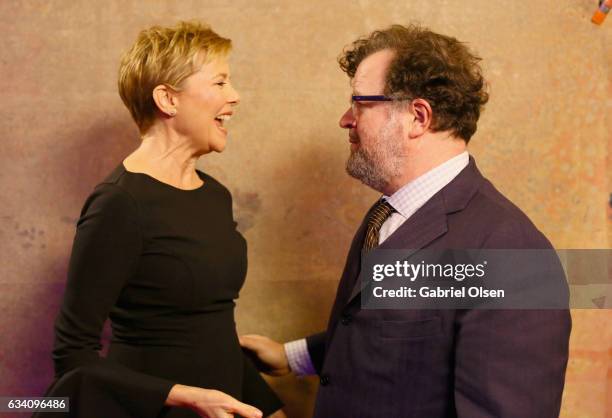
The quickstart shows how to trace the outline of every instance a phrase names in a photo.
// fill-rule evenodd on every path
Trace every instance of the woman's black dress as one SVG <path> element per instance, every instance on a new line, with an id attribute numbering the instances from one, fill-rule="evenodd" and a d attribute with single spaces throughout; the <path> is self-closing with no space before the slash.
<path id="1" fill-rule="evenodd" d="M 261 409 L 266 416 L 283 406 L 241 350 L 235 329 L 234 302 L 244 281 L 247 268 L 246 242 L 237 229 L 233 219 L 231 195 L 225 187 L 208 175 L 198 172 L 204 184 L 195 190 L 182 190 L 163 183 L 145 174 L 128 172 L 121 163 L 94 191 L 86 201 L 79 220 L 71 257 L 64 301 L 55 325 L 56 339 L 53 354 L 57 378 L 46 396 L 70 396 L 70 416 L 91 418 L 152 417 L 197 417 L 188 409 L 163 407 L 171 386 L 177 383 L 221 391 Z M 98 356 L 100 334 L 107 316 L 111 319 L 113 334 L 107 357 Z"/>

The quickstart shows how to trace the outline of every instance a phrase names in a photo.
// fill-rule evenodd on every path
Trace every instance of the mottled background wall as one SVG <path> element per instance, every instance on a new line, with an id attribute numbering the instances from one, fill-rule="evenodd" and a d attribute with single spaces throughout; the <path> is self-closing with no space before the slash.
<path id="1" fill-rule="evenodd" d="M 236 217 L 249 242 L 250 269 L 246 286 L 238 303 L 238 325 L 240 332 L 257 332 L 287 341 L 321 329 L 325 324 L 350 239 L 361 217 L 376 195 L 344 174 L 343 166 L 348 153 L 347 135 L 336 125 L 347 104 L 348 82 L 334 62 L 342 47 L 360 35 L 392 23 L 419 22 L 465 41 L 481 54 L 493 94 L 470 146 L 483 172 L 531 217 L 558 248 L 611 248 L 612 227 L 606 203 L 612 180 L 610 135 L 612 40 L 612 17 L 600 28 L 589 22 L 596 0 L 516 0 L 509 2 L 484 0 L 268 1 L 4 1 L 0 3 L 1 168 L 0 173 L 0 395 L 39 395 L 51 380 L 52 321 L 58 310 L 76 218 L 86 195 L 138 142 L 137 133 L 115 90 L 119 54 L 131 44 L 138 30 L 155 23 L 171 24 L 180 19 L 202 18 L 235 43 L 232 65 L 234 80 L 243 100 L 230 127 L 230 143 L 225 153 L 203 157 L 200 166 L 224 182 L 234 193 Z M 562 417 L 601 418 L 612 416 L 612 311 L 574 311 L 574 326 Z M 290 377 L 273 380 L 292 417 L 308 417 L 312 407 L 317 380 Z"/>

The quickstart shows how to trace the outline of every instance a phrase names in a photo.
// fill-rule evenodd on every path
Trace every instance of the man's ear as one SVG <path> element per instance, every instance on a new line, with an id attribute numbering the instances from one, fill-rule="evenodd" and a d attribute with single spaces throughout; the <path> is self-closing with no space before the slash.
<path id="1" fill-rule="evenodd" d="M 411 139 L 419 137 L 428 131 L 433 120 L 433 113 L 430 104 L 424 99 L 419 98 L 412 101 L 409 106 L 409 117 L 411 118 L 409 132 L 409 136 Z"/>
<path id="2" fill-rule="evenodd" d="M 178 99 L 175 92 L 171 88 L 167 86 L 162 84 L 155 87 L 152 93 L 153 99 L 159 111 L 166 115 L 171 116 L 175 116 L 177 112 L 177 107 Z"/>

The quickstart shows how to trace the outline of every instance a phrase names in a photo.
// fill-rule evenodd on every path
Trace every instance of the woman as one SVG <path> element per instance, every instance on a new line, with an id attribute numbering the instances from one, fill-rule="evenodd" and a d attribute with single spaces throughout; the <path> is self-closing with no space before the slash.
<path id="1" fill-rule="evenodd" d="M 208 175 L 195 169 L 197 159 L 204 154 L 224 151 L 227 138 L 226 122 L 240 100 L 231 83 L 227 57 L 232 43 L 201 24 L 183 22 L 173 28 L 153 27 L 140 33 L 135 44 L 124 56 L 119 70 L 119 93 L 139 128 L 142 142 L 94 191 L 86 202 L 79 220 L 70 263 L 65 298 L 56 323 L 56 339 L 53 353 L 57 379 L 46 396 L 70 396 L 70 417 L 229 417 L 237 414 L 246 417 L 269 415 L 280 409 L 281 403 L 239 348 L 233 315 L 234 303 L 246 275 L 246 242 L 235 228 L 230 194 L 225 187 Z M 111 319 L 113 335 L 107 358 L 98 356 L 100 334 L 106 317 Z"/>

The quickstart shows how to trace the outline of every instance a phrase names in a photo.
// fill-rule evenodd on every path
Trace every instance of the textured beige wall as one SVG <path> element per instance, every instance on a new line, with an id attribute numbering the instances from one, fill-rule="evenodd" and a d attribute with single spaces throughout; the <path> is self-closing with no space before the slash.
<path id="1" fill-rule="evenodd" d="M 493 95 L 469 148 L 483 172 L 530 216 L 558 248 L 611 248 L 612 221 L 605 205 L 612 180 L 610 131 L 612 47 L 612 20 L 597 28 L 588 21 L 598 2 L 590 0 L 447 1 L 443 0 L 309 1 L 65 1 L 0 1 L 0 91 L 2 95 L 0 204 L 0 394 L 38 395 L 51 380 L 52 321 L 58 309 L 74 227 L 82 202 L 93 186 L 137 145 L 137 133 L 115 90 L 119 54 L 130 45 L 139 30 L 154 23 L 171 24 L 177 20 L 199 18 L 235 41 L 232 72 L 243 101 L 231 125 L 229 146 L 223 154 L 203 157 L 200 166 L 225 183 L 234 193 L 236 215 L 249 243 L 250 268 L 247 283 L 238 304 L 238 327 L 241 332 L 259 332 L 285 341 L 321 329 L 325 324 L 350 239 L 364 212 L 376 195 L 343 173 L 349 144 L 337 121 L 347 105 L 348 81 L 334 62 L 342 47 L 360 35 L 389 24 L 416 21 L 467 42 L 482 55 Z M 562 414 L 563 418 L 604 418 L 612 415 L 612 311 L 575 311 L 568 374 Z M 287 405 L 290 417 L 309 417 L 316 389 L 316 380 L 289 378 L 272 380 Z"/>

